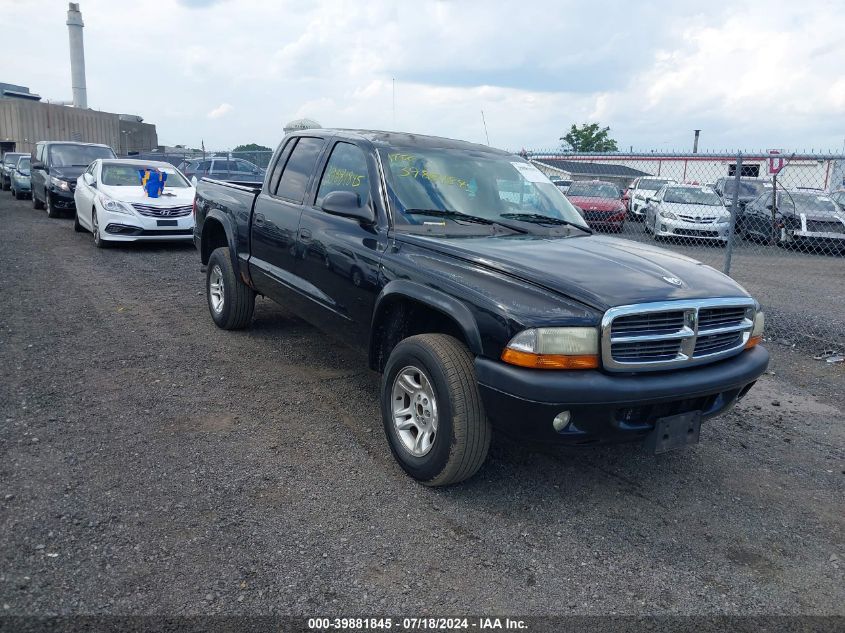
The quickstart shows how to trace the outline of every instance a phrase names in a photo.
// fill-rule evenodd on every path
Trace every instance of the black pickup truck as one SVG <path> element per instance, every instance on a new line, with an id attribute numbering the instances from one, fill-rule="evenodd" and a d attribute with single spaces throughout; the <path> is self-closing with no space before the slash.
<path id="1" fill-rule="evenodd" d="M 223 330 L 249 327 L 257 293 L 283 304 L 331 335 L 365 353 L 371 369 L 382 373 L 381 406 L 384 428 L 393 454 L 408 474 L 428 485 L 445 485 L 469 478 L 485 461 L 493 429 L 539 442 L 578 445 L 639 439 L 655 454 L 697 442 L 701 422 L 725 411 L 749 390 L 768 365 L 768 353 L 761 345 L 764 318 L 758 303 L 730 278 L 686 256 L 642 244 L 593 234 L 563 194 L 534 165 L 520 157 L 480 145 L 414 134 L 322 129 L 286 135 L 274 155 L 263 183 L 245 184 L 202 179 L 197 187 L 195 240 L 206 268 L 207 299 L 212 319 Z"/>

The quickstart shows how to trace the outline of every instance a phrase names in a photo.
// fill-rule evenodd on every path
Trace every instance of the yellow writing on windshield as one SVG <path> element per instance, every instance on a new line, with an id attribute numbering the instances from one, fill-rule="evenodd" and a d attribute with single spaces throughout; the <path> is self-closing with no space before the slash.
<path id="1" fill-rule="evenodd" d="M 469 190 L 469 185 L 467 181 L 457 177 L 430 171 L 425 169 L 421 170 L 415 167 L 406 167 L 399 169 L 398 176 L 405 177 L 422 178 L 438 184 L 443 184 L 458 187 L 465 190 Z"/>
<path id="2" fill-rule="evenodd" d="M 403 162 L 411 162 L 416 160 L 416 156 L 410 154 L 398 153 L 393 153 L 388 155 L 390 163 Z"/>

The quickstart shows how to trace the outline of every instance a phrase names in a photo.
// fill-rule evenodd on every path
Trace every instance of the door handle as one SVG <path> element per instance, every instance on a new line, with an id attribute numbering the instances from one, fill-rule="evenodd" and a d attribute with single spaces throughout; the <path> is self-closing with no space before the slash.
<path id="1" fill-rule="evenodd" d="M 306 240 L 311 239 L 312 235 L 312 232 L 308 229 L 301 229 L 300 232 L 300 236 L 301 238 Z"/>

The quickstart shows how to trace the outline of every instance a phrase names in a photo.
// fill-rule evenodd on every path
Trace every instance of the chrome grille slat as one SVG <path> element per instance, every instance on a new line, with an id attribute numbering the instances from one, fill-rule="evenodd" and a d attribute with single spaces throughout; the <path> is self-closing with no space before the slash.
<path id="1" fill-rule="evenodd" d="M 181 205 L 168 207 L 164 207 L 149 205 L 138 203 L 133 203 L 132 206 L 139 214 L 149 217 L 162 217 L 171 218 L 184 217 L 192 213 L 192 205 Z"/>
<path id="2" fill-rule="evenodd" d="M 740 352 L 749 338 L 752 329 L 755 304 L 751 298 L 669 301 L 616 307 L 607 311 L 602 321 L 602 356 L 605 369 L 612 371 L 653 371 L 709 362 Z"/>

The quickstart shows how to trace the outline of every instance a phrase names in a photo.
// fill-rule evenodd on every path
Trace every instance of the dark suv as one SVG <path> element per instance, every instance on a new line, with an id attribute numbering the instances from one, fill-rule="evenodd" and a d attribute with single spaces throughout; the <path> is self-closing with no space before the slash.
<path id="1" fill-rule="evenodd" d="M 63 211 L 71 211 L 75 210 L 74 193 L 77 179 L 92 162 L 99 158 L 116 158 L 113 149 L 107 145 L 75 142 L 42 142 L 37 142 L 31 164 L 31 176 L 32 204 L 34 209 L 47 209 L 48 216 L 52 218 L 57 217 Z"/>
<path id="2" fill-rule="evenodd" d="M 209 177 L 214 179 L 232 182 L 262 182 L 265 175 L 265 170 L 250 162 L 242 159 L 219 157 L 210 157 L 212 158 L 186 160 L 179 165 L 179 169 L 190 179 L 195 177 L 199 180 L 204 177 Z"/>

